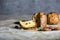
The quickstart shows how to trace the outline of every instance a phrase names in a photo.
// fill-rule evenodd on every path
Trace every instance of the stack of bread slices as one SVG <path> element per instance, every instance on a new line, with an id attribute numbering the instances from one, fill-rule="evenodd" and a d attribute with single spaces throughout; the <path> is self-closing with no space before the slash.
<path id="1" fill-rule="evenodd" d="M 46 15 L 44 12 L 37 12 L 33 14 L 32 19 L 33 20 L 20 20 L 19 22 L 22 29 L 29 30 L 34 30 L 43 29 L 47 27 L 46 25 L 48 24 L 51 25 L 57 25 L 59 21 L 59 15 L 55 12 L 51 12 Z"/>

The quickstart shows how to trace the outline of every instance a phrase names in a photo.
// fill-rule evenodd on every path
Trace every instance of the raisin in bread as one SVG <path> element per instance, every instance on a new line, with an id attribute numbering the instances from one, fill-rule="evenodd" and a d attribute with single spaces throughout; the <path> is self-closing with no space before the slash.
<path id="1" fill-rule="evenodd" d="M 21 21 L 20 22 L 21 29 L 22 28 L 26 30 L 36 30 L 36 23 L 32 20 L 25 21 L 23 20 Z"/>
<path id="2" fill-rule="evenodd" d="M 34 14 L 33 15 L 32 20 L 36 22 L 37 23 L 37 27 L 42 27 L 42 28 L 46 27 L 47 21 L 47 17 L 44 12 L 38 12 Z"/>
<path id="3" fill-rule="evenodd" d="M 54 24 L 54 25 L 58 24 L 59 20 L 59 15 L 55 12 L 50 12 L 47 16 L 47 23 L 50 24 Z"/>

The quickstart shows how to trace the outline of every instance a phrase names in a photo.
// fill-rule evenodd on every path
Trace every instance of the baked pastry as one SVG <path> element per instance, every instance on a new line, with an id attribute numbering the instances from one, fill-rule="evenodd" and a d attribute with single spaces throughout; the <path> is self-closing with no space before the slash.
<path id="1" fill-rule="evenodd" d="M 27 20 L 23 20 L 19 22 L 21 27 L 22 28 L 26 30 L 36 30 L 36 24 L 33 20 L 25 21 Z"/>
<path id="2" fill-rule="evenodd" d="M 50 24 L 54 24 L 54 25 L 58 24 L 59 20 L 59 15 L 55 12 L 50 12 L 47 16 L 47 23 Z"/>
<path id="3" fill-rule="evenodd" d="M 46 27 L 47 21 L 47 17 L 44 12 L 38 12 L 34 14 L 33 15 L 32 20 L 36 22 L 37 23 L 37 27 L 42 27 L 42 28 Z"/>
<path id="4" fill-rule="evenodd" d="M 42 28 L 46 27 L 47 23 L 47 17 L 44 12 L 40 12 L 40 20 L 41 20 L 40 24 Z"/>

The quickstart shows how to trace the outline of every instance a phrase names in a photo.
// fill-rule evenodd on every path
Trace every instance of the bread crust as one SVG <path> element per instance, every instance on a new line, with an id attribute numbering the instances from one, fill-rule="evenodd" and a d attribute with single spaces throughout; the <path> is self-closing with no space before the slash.
<path id="1" fill-rule="evenodd" d="M 41 23 L 40 21 L 40 26 L 43 28 L 45 28 L 47 23 L 47 17 L 44 12 L 40 12 L 40 19 Z"/>
<path id="2" fill-rule="evenodd" d="M 47 24 L 51 24 L 55 25 L 58 24 L 59 20 L 59 16 L 58 13 L 54 12 L 50 12 L 47 16 Z"/>
<path id="3" fill-rule="evenodd" d="M 33 14 L 32 20 L 36 22 L 37 23 L 37 27 L 42 27 L 42 28 L 46 27 L 47 21 L 47 17 L 44 12 L 35 12 L 37 13 Z"/>
<path id="4" fill-rule="evenodd" d="M 33 14 L 32 19 L 35 23 L 36 21 L 37 27 L 40 27 L 40 13 L 37 12 Z"/>

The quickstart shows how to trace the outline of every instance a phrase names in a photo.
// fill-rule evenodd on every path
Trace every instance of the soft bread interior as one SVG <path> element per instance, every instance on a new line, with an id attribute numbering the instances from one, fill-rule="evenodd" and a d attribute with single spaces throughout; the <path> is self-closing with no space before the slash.
<path id="1" fill-rule="evenodd" d="M 32 20 L 28 20 L 30 21 L 20 21 L 20 25 L 25 28 L 36 27 L 36 23 Z"/>

